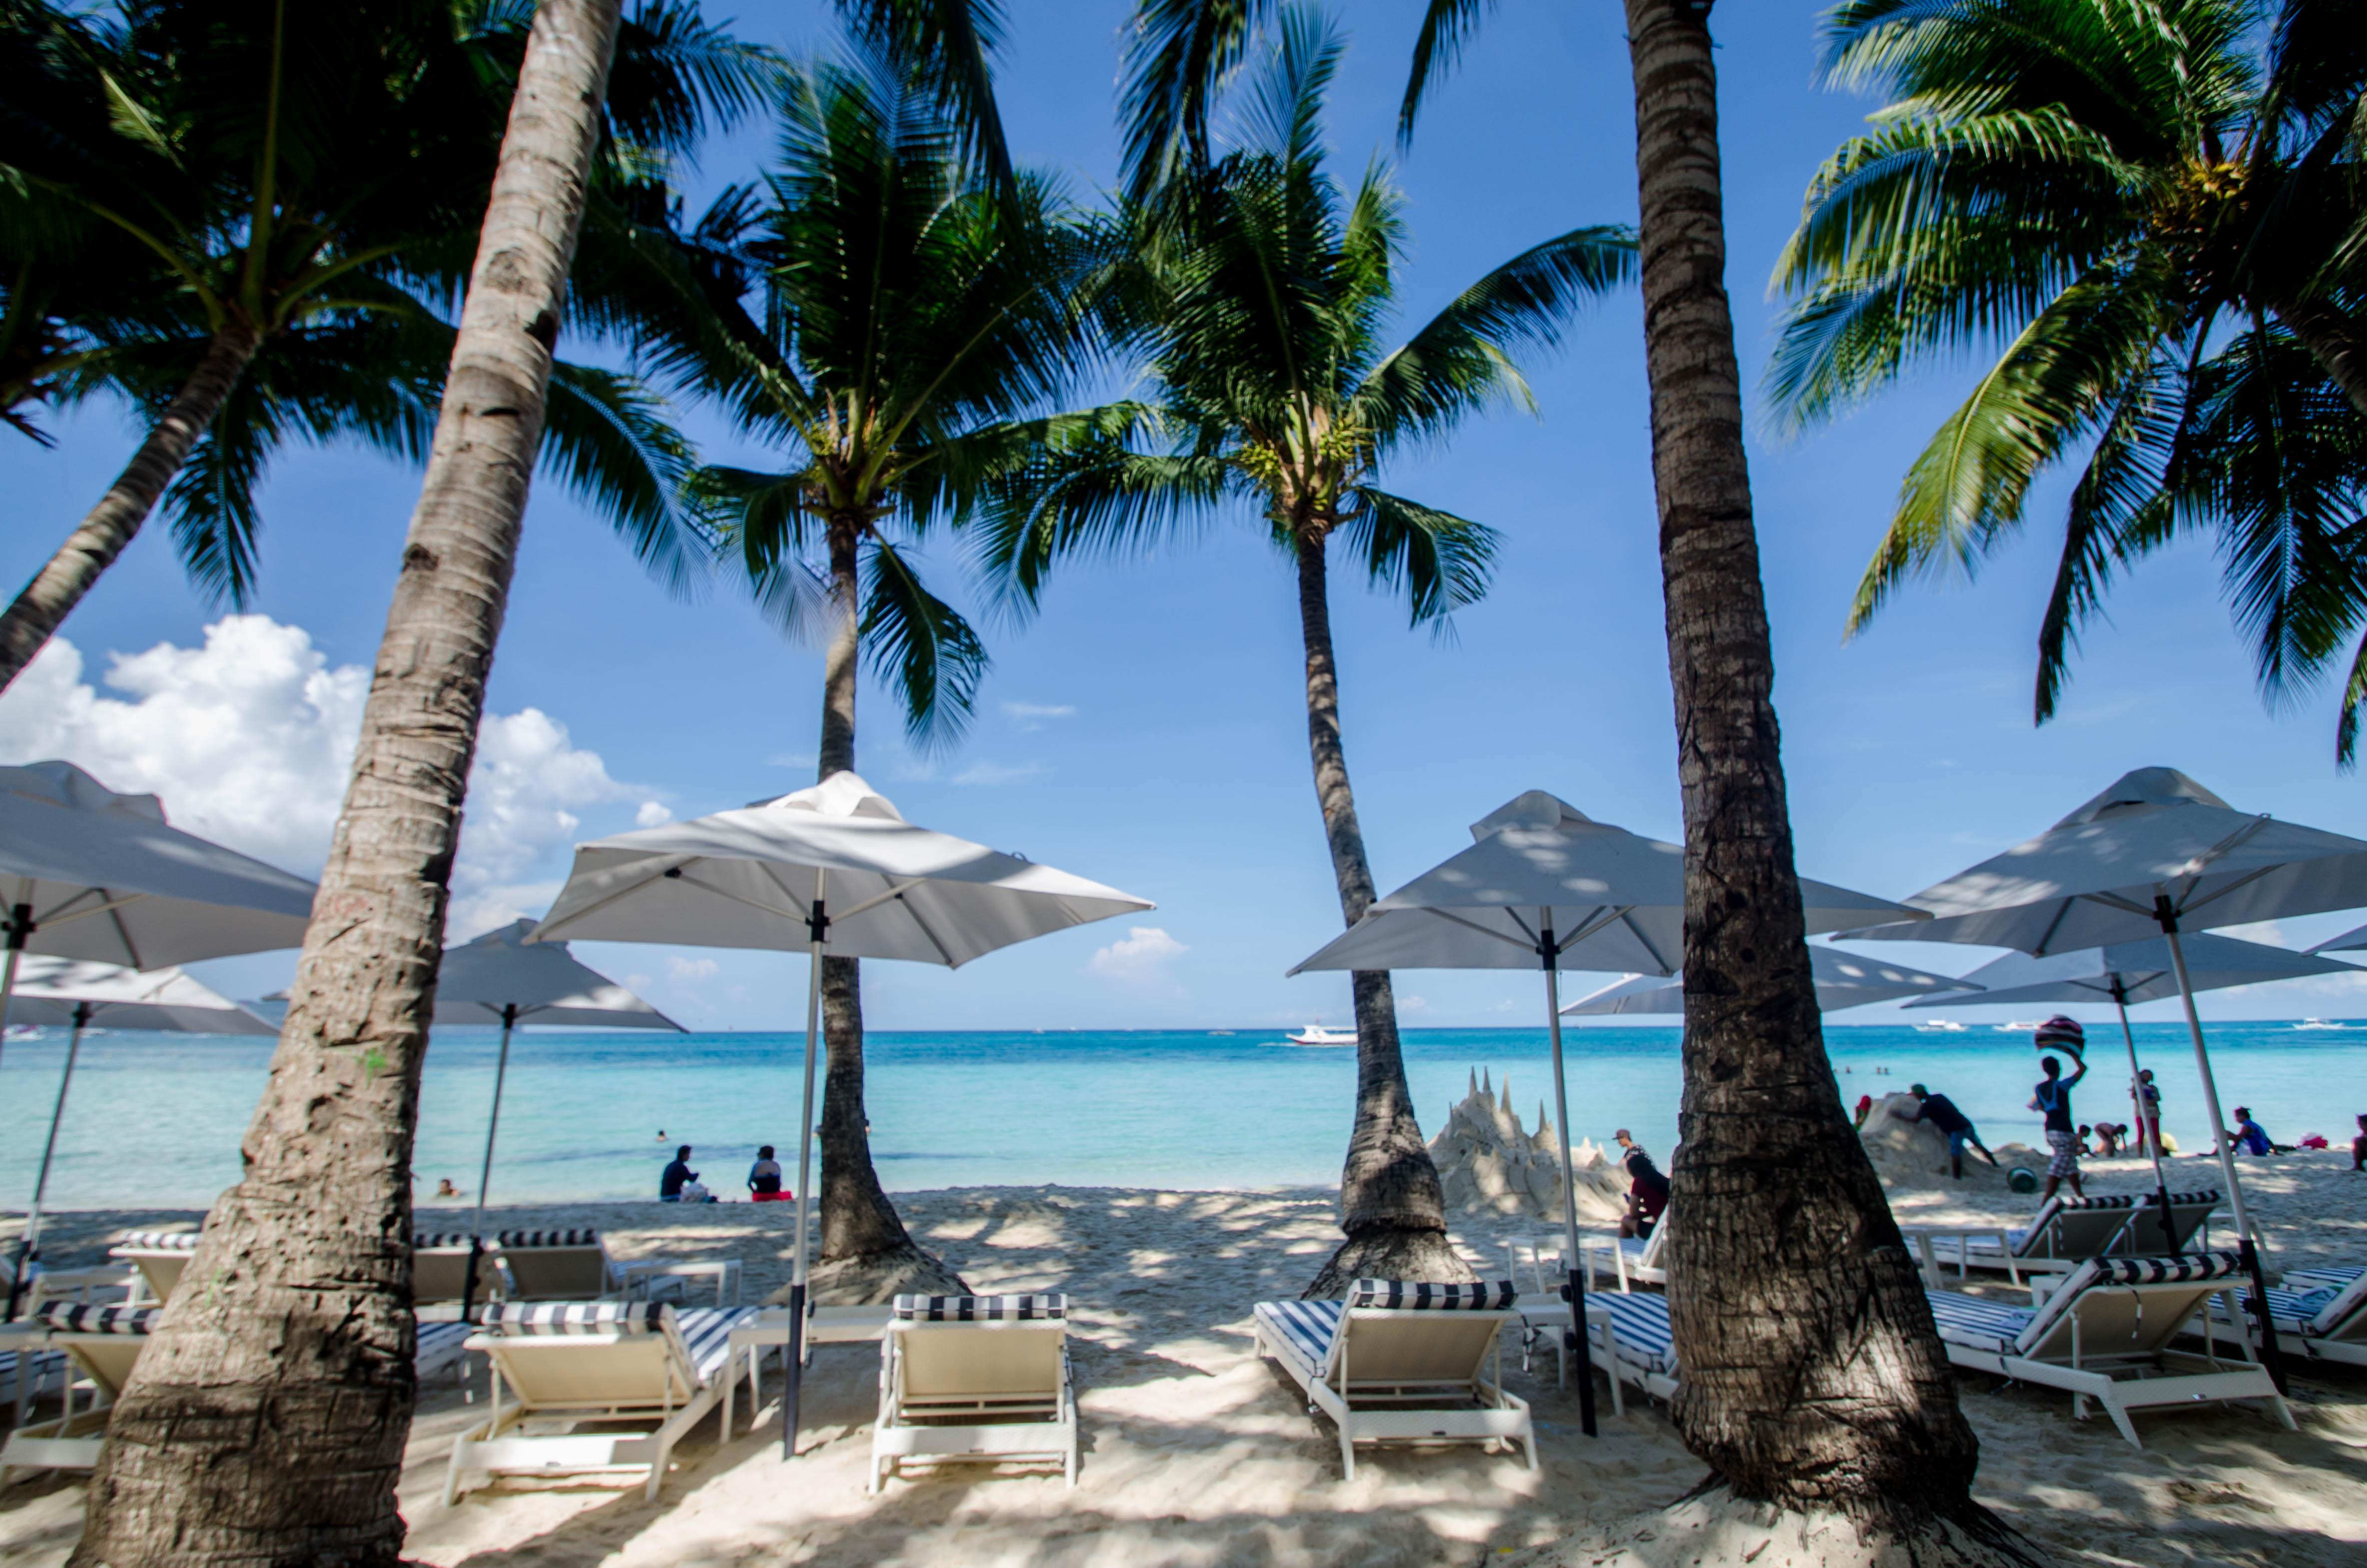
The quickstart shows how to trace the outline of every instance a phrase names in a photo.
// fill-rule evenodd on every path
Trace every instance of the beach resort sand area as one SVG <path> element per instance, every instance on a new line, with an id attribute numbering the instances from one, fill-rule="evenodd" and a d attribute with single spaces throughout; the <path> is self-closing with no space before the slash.
<path id="1" fill-rule="evenodd" d="M 425 1390 L 402 1488 L 412 1558 L 428 1563 L 559 1568 L 597 1564 L 1026 1564 L 1036 1568 L 1529 1562 L 1527 1549 L 1680 1496 L 1703 1475 L 1659 1408 L 1637 1400 L 1593 1442 L 1580 1435 L 1575 1395 L 1556 1391 L 1549 1357 L 1509 1381 L 1535 1405 L 1543 1470 L 1475 1449 L 1374 1452 L 1342 1483 L 1333 1434 L 1308 1417 L 1294 1384 L 1251 1355 L 1250 1304 L 1298 1292 L 1336 1239 L 1331 1192 L 972 1188 L 898 1195 L 911 1226 L 980 1290 L 1069 1291 L 1084 1445 L 1083 1472 L 1072 1494 L 1053 1471 L 952 1466 L 894 1482 L 876 1499 L 863 1489 L 879 1358 L 871 1345 L 821 1347 L 808 1385 L 802 1457 L 783 1466 L 776 1425 L 742 1427 L 719 1446 L 711 1420 L 688 1444 L 654 1505 L 636 1488 L 507 1482 L 446 1509 L 438 1496 L 453 1436 L 478 1415 L 448 1376 Z M 2101 1416 L 2074 1424 L 2066 1395 L 1960 1374 L 1959 1390 L 1983 1445 L 1977 1496 L 2066 1563 L 2347 1565 L 2367 1562 L 2367 1372 L 2314 1366 L 2294 1378 L 2295 1435 L 2248 1411 L 2220 1408 L 2142 1418 L 2145 1452 L 2131 1450 Z M 500 1209 L 499 1226 L 598 1225 L 620 1256 L 742 1257 L 751 1301 L 787 1280 L 787 1206 L 730 1204 L 685 1210 L 639 1202 Z M 2276 1262 L 2367 1258 L 2367 1181 L 2329 1153 L 2247 1165 Z M 0 1500 L 0 1559 L 14 1568 L 54 1568 L 71 1550 L 83 1516 L 84 1480 L 58 1475 L 12 1486 Z M 98 1256 L 108 1237 L 129 1226 L 196 1222 L 188 1213 L 85 1211 L 57 1215 L 50 1247 L 59 1267 Z M 1893 1185 L 1901 1222 L 2020 1218 L 2030 1199 L 1981 1202 L 1912 1179 Z M 1473 1221 L 1457 1233 L 1475 1261 L 1501 1273 L 1501 1245 L 1529 1227 Z M 2131 1190 L 2146 1167 L 2127 1160 L 2092 1164 L 2100 1190 Z M 2177 1161 L 2200 1182 L 2206 1162 Z"/>

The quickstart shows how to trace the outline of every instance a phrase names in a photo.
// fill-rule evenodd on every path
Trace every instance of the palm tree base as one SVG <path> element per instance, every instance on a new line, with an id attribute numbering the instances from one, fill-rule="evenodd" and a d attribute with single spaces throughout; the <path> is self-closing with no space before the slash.
<path id="1" fill-rule="evenodd" d="M 1739 1499 L 1725 1487 L 1713 1483 L 1665 1508 L 1634 1515 L 1507 1560 L 1510 1568 L 1690 1568 L 1702 1563 L 1778 1562 L 1795 1568 L 2045 1568 L 2053 1560 L 1984 1509 L 1973 1506 L 1962 1518 L 1903 1517 L 1893 1508 L 1869 1518 L 1829 1508 L 1800 1509 Z"/>
<path id="2" fill-rule="evenodd" d="M 887 1304 L 898 1294 L 967 1295 L 974 1293 L 965 1280 L 938 1258 L 908 1242 L 903 1245 L 874 1253 L 816 1261 L 810 1273 L 810 1298 L 819 1305 L 844 1306 Z M 768 1299 L 770 1304 L 785 1304 L 788 1297 L 787 1286 Z"/>
<path id="3" fill-rule="evenodd" d="M 1478 1278 L 1470 1266 L 1455 1252 L 1443 1228 L 1376 1226 L 1349 1236 L 1330 1258 L 1301 1298 L 1308 1300 L 1336 1300 L 1344 1297 L 1355 1279 L 1373 1278 L 1439 1282 L 1470 1282 Z"/>

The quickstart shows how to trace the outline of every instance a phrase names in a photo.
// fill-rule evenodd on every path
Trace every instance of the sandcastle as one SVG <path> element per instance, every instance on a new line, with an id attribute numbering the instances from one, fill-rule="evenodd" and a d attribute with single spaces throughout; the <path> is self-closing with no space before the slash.
<path id="1" fill-rule="evenodd" d="M 1563 1219 L 1558 1142 L 1541 1100 L 1535 1132 L 1525 1131 L 1513 1107 L 1509 1076 L 1499 1091 L 1484 1069 L 1473 1072 L 1467 1098 L 1451 1108 L 1446 1121 L 1429 1145 L 1450 1210 L 1558 1222 Z M 1625 1174 L 1590 1139 L 1573 1147 L 1572 1163 L 1580 1221 L 1584 1223 L 1616 1221 L 1625 1211 Z"/>

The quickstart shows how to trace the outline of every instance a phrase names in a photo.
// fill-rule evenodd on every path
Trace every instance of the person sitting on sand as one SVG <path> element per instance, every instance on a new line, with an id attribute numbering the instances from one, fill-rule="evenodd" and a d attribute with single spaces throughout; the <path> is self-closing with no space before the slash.
<path id="1" fill-rule="evenodd" d="M 764 1145 L 760 1148 L 747 1176 L 747 1187 L 753 1201 L 776 1200 L 787 1197 L 782 1188 L 782 1170 L 776 1158 L 774 1145 Z"/>
<path id="2" fill-rule="evenodd" d="M 1628 1130 L 1621 1129 L 1614 1136 L 1624 1151 L 1623 1163 L 1631 1179 L 1625 1215 L 1620 1221 L 1619 1233 L 1622 1237 L 1648 1238 L 1665 1212 L 1669 1201 L 1670 1185 L 1668 1177 L 1659 1171 L 1645 1150 L 1633 1141 Z"/>
<path id="3" fill-rule="evenodd" d="M 1998 1162 L 1994 1154 L 1979 1141 L 1976 1127 L 1946 1096 L 1931 1094 L 1923 1084 L 1911 1085 L 1909 1093 L 1920 1102 L 1916 1113 L 1908 1116 L 1902 1108 L 1892 1107 L 1891 1115 L 1911 1122 L 1928 1121 L 1947 1137 L 1953 1179 L 1963 1180 L 1962 1151 L 1968 1142 L 1996 1168 Z"/>
<path id="4" fill-rule="evenodd" d="M 2089 1070 L 2081 1053 L 2085 1030 L 2074 1020 L 2058 1016 L 2039 1026 L 2034 1036 L 2041 1048 L 2058 1043 L 2072 1053 L 2080 1066 L 2067 1080 L 2062 1076 L 2062 1062 L 2051 1054 L 2042 1060 L 2043 1079 L 2036 1086 L 2029 1108 L 2043 1112 L 2044 1132 L 2051 1153 L 2042 1200 L 2051 1199 L 2067 1178 L 2075 1197 L 2085 1197 L 2078 1163 L 2076 1123 L 2071 1108 L 2071 1090 Z"/>
<path id="5" fill-rule="evenodd" d="M 2273 1146 L 2268 1134 L 2252 1118 L 2249 1108 L 2239 1106 L 2235 1108 L 2236 1128 L 2226 1133 L 2233 1152 L 2257 1156 L 2266 1156 L 2271 1153 Z"/>
<path id="6" fill-rule="evenodd" d="M 687 1168 L 687 1161 L 693 1153 L 692 1146 L 685 1144 L 677 1147 L 674 1160 L 666 1165 L 662 1175 L 659 1199 L 663 1202 L 678 1202 L 683 1200 L 684 1188 L 698 1181 L 698 1174 Z"/>
<path id="7" fill-rule="evenodd" d="M 2361 1113 L 2355 1119 L 2359 1131 L 2351 1145 L 2354 1173 L 2367 1171 L 2367 1113 Z"/>

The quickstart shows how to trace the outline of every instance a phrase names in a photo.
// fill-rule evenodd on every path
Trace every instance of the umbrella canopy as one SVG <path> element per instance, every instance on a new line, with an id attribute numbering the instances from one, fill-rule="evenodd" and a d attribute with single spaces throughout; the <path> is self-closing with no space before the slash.
<path id="1" fill-rule="evenodd" d="M 1557 968 L 1669 976 L 1678 971 L 1682 957 L 1683 848 L 1595 822 L 1547 791 L 1532 790 L 1471 825 L 1475 844 L 1376 903 L 1353 927 L 1290 970 L 1537 969 L 1544 922 L 1557 933 Z M 1803 879 L 1800 887 L 1810 935 L 1865 925 L 1870 917 L 1917 918 L 1917 912 L 1878 898 Z"/>
<path id="2" fill-rule="evenodd" d="M 0 904 L 15 905 L 9 944 L 26 951 L 147 970 L 204 959 L 301 945 L 315 890 L 314 883 L 170 826 L 155 796 L 115 793 L 70 763 L 53 761 L 0 768 Z"/>
<path id="3" fill-rule="evenodd" d="M 578 847 L 569 880 L 534 937 L 663 942 L 694 946 L 787 949 L 808 947 L 818 878 L 827 882 L 828 952 L 835 956 L 892 959 L 957 967 L 1002 947 L 1091 922 L 1154 907 L 1150 902 L 1026 859 L 906 823 L 895 807 L 852 772 L 840 772 L 819 786 L 741 809 L 601 839 Z"/>
<path id="4" fill-rule="evenodd" d="M 22 961 L 9 1011 L 11 1023 L 70 1028 L 81 1023 L 112 1028 L 263 1037 L 277 1033 L 275 1026 L 216 993 L 176 968 L 142 972 L 103 963 L 34 956 Z"/>
<path id="5" fill-rule="evenodd" d="M 272 1035 L 277 1029 L 175 968 L 144 973 L 102 963 L 38 956 L 21 960 L 9 1014 L 17 1022 L 69 1027 L 72 1032 L 25 1228 L 18 1242 L 5 1315 L 13 1318 L 28 1275 L 28 1262 L 39 1257 L 40 1222 L 47 1181 L 84 1031 L 96 1022 L 115 1028 L 221 1035 Z"/>
<path id="6" fill-rule="evenodd" d="M 1814 944 L 1809 949 L 1814 983 L 1820 1010 L 1829 1012 L 1913 996 L 1932 998 L 1917 1006 L 1987 1000 L 1969 994 L 1979 988 L 1967 980 L 1956 979 Z M 1680 1016 L 1683 1010 L 1682 973 L 1670 977 L 1636 975 L 1605 987 L 1562 1009 L 1563 1016 Z"/>
<path id="7" fill-rule="evenodd" d="M 1906 899 L 1931 919 L 1847 933 L 1852 938 L 1956 942 L 2010 948 L 2041 957 L 2161 935 L 2161 899 L 2180 929 L 2198 930 L 2367 905 L 2367 841 L 2236 810 L 2184 774 L 2167 767 L 2134 769 L 2040 835 Z"/>
<path id="8" fill-rule="evenodd" d="M 525 918 L 464 943 L 446 948 L 440 962 L 432 1023 L 445 1027 L 524 1025 L 557 1028 L 682 1030 L 682 1027 L 624 987 L 572 958 L 564 942 L 529 942 L 538 922 Z M 255 1008 L 274 1019 L 283 1018 L 290 997 L 284 990 L 263 998 Z"/>
<path id="9" fill-rule="evenodd" d="M 844 769 L 811 788 L 744 808 L 606 838 L 579 846 L 570 878 L 531 940 L 573 937 L 784 950 L 804 949 L 810 955 L 787 1381 L 782 1412 L 784 1453 L 794 1452 L 808 1271 L 815 1067 L 822 960 L 826 956 L 904 960 L 955 968 L 1002 947 L 1154 905 L 1149 901 L 962 839 L 914 826 L 860 777 Z"/>
<path id="10" fill-rule="evenodd" d="M 2333 951 L 2350 951 L 2367 949 L 2367 925 L 2345 932 L 2339 936 L 2316 944 L 2306 950 L 2313 954 Z"/>
<path id="11" fill-rule="evenodd" d="M 2030 1002 L 2123 1002 L 2127 1005 L 2179 996 L 2180 990 L 2167 939 L 2158 937 L 2041 957 L 2010 952 L 1964 977 L 1964 983 L 1979 986 L 1979 995 L 1937 996 L 1908 1003 L 1909 1007 Z M 2198 992 L 2325 973 L 2355 972 L 2352 966 L 2259 943 L 2206 935 L 2192 935 L 2181 940 L 2191 989 Z"/>

